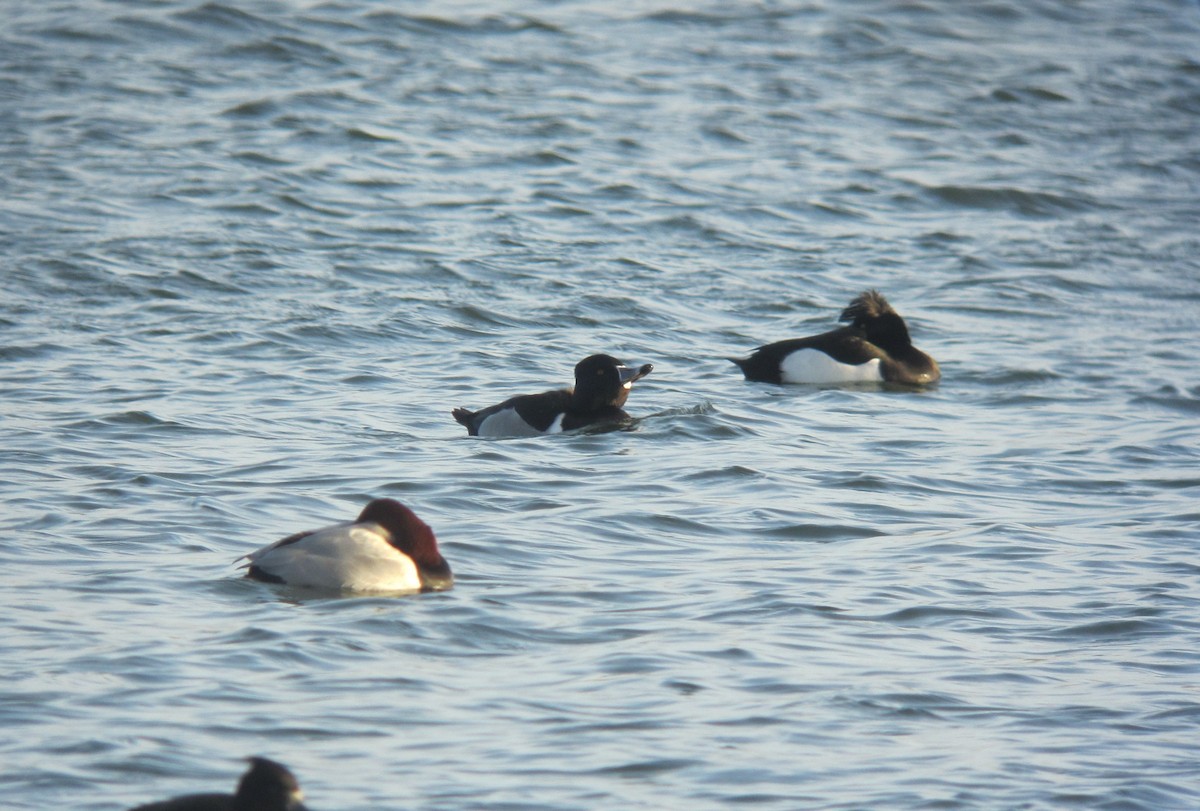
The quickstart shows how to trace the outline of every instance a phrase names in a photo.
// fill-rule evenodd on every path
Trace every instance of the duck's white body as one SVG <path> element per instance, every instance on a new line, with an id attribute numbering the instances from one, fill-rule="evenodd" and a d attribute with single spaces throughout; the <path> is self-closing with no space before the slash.
<path id="1" fill-rule="evenodd" d="M 286 539 L 250 553 L 246 558 L 261 571 L 291 585 L 360 591 L 420 591 L 423 585 L 413 560 L 390 543 L 383 529 L 373 522 L 339 524 L 311 532 L 296 540 Z"/>
<path id="2" fill-rule="evenodd" d="M 538 436 L 561 433 L 565 414 L 559 413 L 547 429 L 540 431 L 527 423 L 514 408 L 507 408 L 494 413 L 479 422 L 477 435 L 481 437 L 523 437 Z"/>
<path id="3" fill-rule="evenodd" d="M 780 374 L 782 382 L 792 384 L 806 383 L 811 384 L 870 382 L 879 382 L 884 379 L 880 368 L 881 362 L 877 357 L 860 364 L 850 364 L 837 361 L 824 351 L 809 348 L 796 350 L 787 355 L 780 364 Z"/>

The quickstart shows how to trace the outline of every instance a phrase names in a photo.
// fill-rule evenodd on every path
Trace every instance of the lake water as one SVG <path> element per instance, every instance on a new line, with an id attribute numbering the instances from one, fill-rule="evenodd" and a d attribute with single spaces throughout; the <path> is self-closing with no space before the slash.
<path id="1" fill-rule="evenodd" d="M 276 758 L 296 771 L 313 809 L 1197 809 L 1200 799 L 1200 5 L 1180 0 L 1061 1 L 497 2 L 53 0 L 8 4 L 0 31 L 0 807 L 114 810 L 183 792 L 231 789 L 251 753 Z M 451 592 L 405 597 L 346 597 L 291 592 L 241 579 L 234 559 L 285 534 L 350 518 L 378 496 L 401 498 L 434 527 L 458 581 Z M 873 286 L 886 294 L 945 376 L 928 391 L 747 384 L 727 358 L 774 340 L 828 330 L 854 294 Z M 448 412 L 568 384 L 574 362 L 595 351 L 656 367 L 630 396 L 631 430 L 519 440 L 470 440 Z"/>

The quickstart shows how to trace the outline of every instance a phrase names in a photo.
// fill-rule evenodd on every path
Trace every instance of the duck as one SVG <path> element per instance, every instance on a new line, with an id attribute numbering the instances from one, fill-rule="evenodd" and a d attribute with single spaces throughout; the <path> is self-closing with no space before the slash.
<path id="1" fill-rule="evenodd" d="M 520 437 L 546 435 L 600 424 L 625 422 L 631 419 L 623 408 L 634 382 L 648 375 L 653 369 L 651 363 L 631 368 L 608 354 L 595 354 L 581 360 L 574 368 L 575 384 L 573 388 L 513 397 L 495 405 L 476 411 L 465 408 L 452 409 L 453 418 L 467 429 L 469 436 L 488 437 Z"/>
<path id="2" fill-rule="evenodd" d="M 446 590 L 454 584 L 451 569 L 440 553 L 434 533 L 410 508 L 391 498 L 379 498 L 369 502 L 354 521 L 297 533 L 245 555 L 246 578 L 269 583 L 357 592 L 421 592 Z"/>
<path id="3" fill-rule="evenodd" d="M 758 347 L 748 357 L 729 359 L 741 368 L 746 380 L 779 384 L 805 383 L 810 384 L 881 382 L 914 385 L 925 385 L 937 382 L 941 377 L 939 366 L 933 358 L 913 346 L 904 320 L 877 290 L 871 288 L 854 298 L 841 314 L 840 321 L 849 325 L 818 335 L 781 341 Z"/>
<path id="4" fill-rule="evenodd" d="M 263 757 L 249 757 L 250 768 L 242 775 L 234 794 L 218 793 L 193 794 L 137 806 L 129 811 L 306 811 L 298 781 L 289 769 L 281 764 Z"/>

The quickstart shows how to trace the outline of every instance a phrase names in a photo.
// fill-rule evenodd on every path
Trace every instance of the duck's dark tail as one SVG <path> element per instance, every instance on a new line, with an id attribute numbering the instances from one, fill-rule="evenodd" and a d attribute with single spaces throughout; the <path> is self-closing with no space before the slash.
<path id="1" fill-rule="evenodd" d="M 468 409 L 462 407 L 453 409 L 451 413 L 455 420 L 464 426 L 470 428 L 476 413 Z"/>

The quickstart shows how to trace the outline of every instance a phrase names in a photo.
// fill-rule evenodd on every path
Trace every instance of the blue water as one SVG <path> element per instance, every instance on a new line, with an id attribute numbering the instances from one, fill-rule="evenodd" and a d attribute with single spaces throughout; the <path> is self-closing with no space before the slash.
<path id="1" fill-rule="evenodd" d="M 1200 807 L 1200 375 L 1200 6 L 1171 0 L 938 2 L 581 3 L 175 2 L 83 0 L 8 4 L 0 46 L 0 807 L 114 810 L 184 792 L 231 789 L 250 754 L 289 764 L 315 809 L 1191 809 Z M 434 528 L 458 581 L 453 591 L 402 598 L 299 594 L 240 579 L 236 557 L 292 532 L 350 518 L 373 496 L 401 498 Z M 883 290 L 945 376 L 929 391 L 747 384 L 727 359 L 765 342 L 828 330 L 854 294 Z M 567 384 L 575 361 L 600 350 L 656 368 L 629 397 L 630 431 L 500 441 L 468 439 L 448 411 Z"/>

